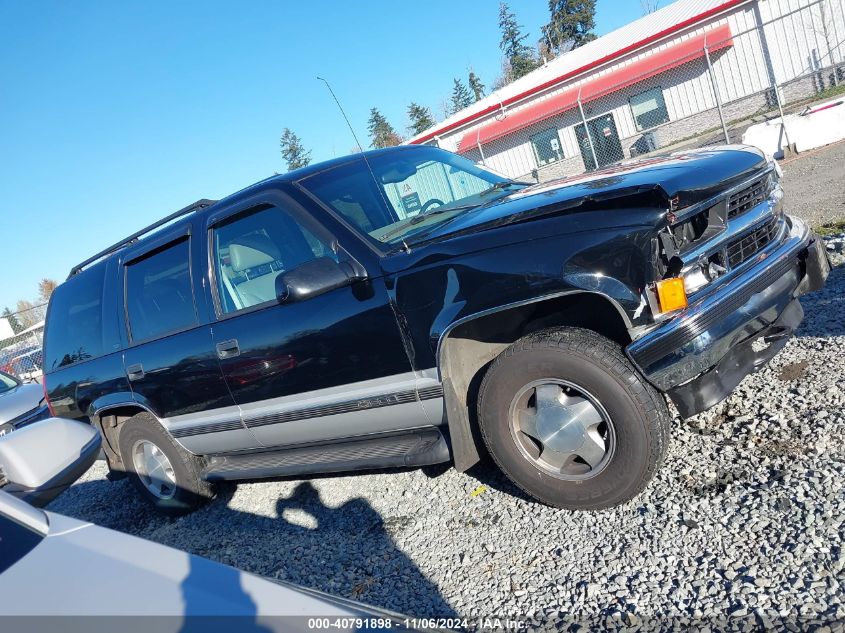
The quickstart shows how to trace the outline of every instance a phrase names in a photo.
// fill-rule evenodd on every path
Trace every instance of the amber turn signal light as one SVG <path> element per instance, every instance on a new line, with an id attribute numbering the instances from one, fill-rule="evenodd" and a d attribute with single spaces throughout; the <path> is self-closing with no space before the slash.
<path id="1" fill-rule="evenodd" d="M 671 278 L 657 282 L 656 287 L 660 310 L 663 313 L 672 311 L 687 307 L 688 303 L 683 278 Z"/>

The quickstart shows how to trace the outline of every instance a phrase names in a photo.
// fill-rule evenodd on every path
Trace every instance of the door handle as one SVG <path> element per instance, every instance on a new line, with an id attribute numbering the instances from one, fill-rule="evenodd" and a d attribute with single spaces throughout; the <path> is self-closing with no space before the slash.
<path id="1" fill-rule="evenodd" d="M 143 379 L 145 375 L 143 367 L 140 363 L 131 365 L 126 368 L 127 376 L 130 381 L 134 381 Z"/>
<path id="2" fill-rule="evenodd" d="M 239 356 L 240 352 L 238 341 L 235 339 L 231 339 L 226 341 L 221 342 L 216 345 L 217 354 L 219 359 L 225 359 Z"/>

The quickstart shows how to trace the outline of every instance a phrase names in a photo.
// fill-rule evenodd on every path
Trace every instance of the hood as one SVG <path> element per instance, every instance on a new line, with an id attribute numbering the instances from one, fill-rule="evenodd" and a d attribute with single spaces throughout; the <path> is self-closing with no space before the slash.
<path id="1" fill-rule="evenodd" d="M 0 424 L 10 421 L 38 407 L 43 399 L 43 389 L 41 385 L 34 383 L 22 384 L 15 388 L 6 392 L 0 393 Z"/>
<path id="2" fill-rule="evenodd" d="M 678 210 L 709 198 L 766 166 L 765 156 L 758 149 L 742 146 L 729 146 L 720 148 L 692 150 L 627 162 L 583 175 L 559 179 L 523 188 L 461 215 L 437 228 L 426 236 L 426 242 L 548 215 L 572 214 L 584 211 L 629 211 L 633 208 L 659 208 L 663 211 Z"/>

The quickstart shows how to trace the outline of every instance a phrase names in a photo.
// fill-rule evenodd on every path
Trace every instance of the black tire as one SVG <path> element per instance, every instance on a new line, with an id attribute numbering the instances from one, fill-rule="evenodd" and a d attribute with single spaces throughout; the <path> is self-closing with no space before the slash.
<path id="1" fill-rule="evenodd" d="M 120 427 L 119 446 L 123 463 L 133 484 L 147 501 L 164 514 L 176 516 L 194 511 L 214 497 L 215 487 L 201 478 L 201 474 L 204 464 L 203 459 L 189 453 L 182 448 L 150 413 L 139 413 L 128 420 Z M 133 452 L 138 444 L 143 441 L 150 442 L 162 452 L 170 463 L 175 483 L 171 496 L 164 498 L 155 494 L 149 489 L 136 469 Z"/>
<path id="2" fill-rule="evenodd" d="M 519 340 L 499 355 L 486 372 L 479 391 L 478 412 L 482 436 L 494 461 L 511 480 L 529 495 L 551 506 L 576 510 L 598 510 L 619 505 L 637 496 L 646 486 L 662 462 L 668 446 L 670 418 L 665 400 L 639 373 L 625 356 L 619 345 L 592 331 L 579 328 L 563 327 L 534 333 Z M 574 384 L 590 393 L 604 409 L 612 422 L 614 451 L 606 450 L 602 469 L 584 479 L 563 480 L 551 475 L 528 456 L 519 446 L 520 430 L 512 431 L 512 403 L 532 382 L 550 378 Z"/>

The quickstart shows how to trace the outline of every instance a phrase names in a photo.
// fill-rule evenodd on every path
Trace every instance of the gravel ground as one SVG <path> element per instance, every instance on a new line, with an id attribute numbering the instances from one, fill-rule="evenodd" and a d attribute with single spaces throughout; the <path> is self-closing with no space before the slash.
<path id="1" fill-rule="evenodd" d="M 785 206 L 788 212 L 808 220 L 811 226 L 816 226 L 833 221 L 845 219 L 845 141 L 833 145 L 800 155 L 793 159 L 780 162 L 784 172 Z"/>
<path id="2" fill-rule="evenodd" d="M 763 371 L 747 378 L 726 402 L 685 423 L 676 418 L 668 460 L 643 495 L 624 506 L 594 514 L 563 512 L 527 500 L 488 464 L 462 475 L 451 469 L 435 478 L 413 471 L 240 484 L 226 487 L 212 505 L 178 520 L 157 516 L 138 500 L 127 481 L 108 483 L 100 462 L 48 509 L 186 550 L 243 569 L 357 599 L 414 616 L 515 616 L 527 627 L 656 628 L 698 626 L 715 630 L 771 627 L 803 631 L 822 623 L 845 622 L 845 561 L 842 550 L 845 522 L 845 255 L 834 252 L 836 265 L 825 289 L 803 299 L 807 316 L 798 334 Z"/>

